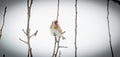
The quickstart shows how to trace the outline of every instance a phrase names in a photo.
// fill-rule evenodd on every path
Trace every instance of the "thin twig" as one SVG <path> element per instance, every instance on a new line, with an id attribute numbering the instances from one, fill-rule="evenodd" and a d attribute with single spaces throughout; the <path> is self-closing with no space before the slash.
<path id="1" fill-rule="evenodd" d="M 57 43 L 56 45 L 57 41 L 57 39 L 55 33 L 54 35 L 55 40 L 53 53 L 52 57 L 54 57 L 55 56 L 56 57 L 56 53 L 55 51 Z M 58 21 L 59 11 L 59 0 L 58 0 L 57 9 L 57 17 L 56 17 Z"/>
<path id="2" fill-rule="evenodd" d="M 20 38 L 19 39 L 19 40 L 26 44 L 27 44 L 29 43 L 25 41 Z"/>
<path id="3" fill-rule="evenodd" d="M 29 5 L 30 9 L 33 3 L 33 0 L 31 0 L 30 7 Z"/>
<path id="4" fill-rule="evenodd" d="M 58 0 L 57 11 L 57 19 L 58 21 L 59 13 L 59 8 L 60 0 Z"/>
<path id="5" fill-rule="evenodd" d="M 7 6 L 6 6 L 4 10 L 3 19 L 3 23 L 1 29 L 2 30 L 4 26 L 5 22 L 5 18 Z"/>
<path id="6" fill-rule="evenodd" d="M 112 48 L 111 35 L 110 29 L 109 16 L 109 0 L 107 0 L 107 18 L 108 28 L 109 40 L 110 47 L 111 51 L 112 57 L 114 57 L 113 48 Z"/>
<path id="7" fill-rule="evenodd" d="M 60 46 L 60 37 L 58 37 L 58 41 L 56 35 L 54 34 L 55 41 L 54 46 L 53 54 L 52 57 L 57 57 L 59 49 L 60 48 L 67 48 L 64 46 Z M 58 0 L 57 11 L 57 20 L 58 22 L 59 12 L 59 0 Z M 66 32 L 64 31 L 62 34 L 64 34 Z M 60 54 L 59 54 L 59 57 L 62 55 Z M 60 51 L 60 53 L 61 53 L 61 52 Z"/>
<path id="8" fill-rule="evenodd" d="M 33 0 L 30 1 L 32 2 L 30 3 L 29 2 L 30 0 L 27 0 L 27 4 L 28 14 L 27 27 L 27 31 L 26 29 L 27 33 L 27 38 L 28 46 L 29 54 L 28 52 L 29 57 L 34 57 L 32 55 L 30 43 L 30 26 L 29 28 L 30 24 L 30 19 L 31 15 L 30 17 L 31 11 L 31 6 L 33 2 Z M 30 4 L 30 6 L 28 5 Z"/>
<path id="9" fill-rule="evenodd" d="M 55 33 L 54 35 L 55 40 L 54 44 L 54 48 L 52 56 L 53 57 L 55 56 L 55 52 L 57 40 Z"/>
<path id="10" fill-rule="evenodd" d="M 66 46 L 59 46 L 59 48 L 69 48 Z"/>
<path id="11" fill-rule="evenodd" d="M 3 23 L 1 28 L 0 29 L 0 38 L 1 40 L 2 32 L 5 22 L 5 18 L 7 6 L 4 8 L 3 20 Z"/>
<path id="12" fill-rule="evenodd" d="M 58 40 L 57 44 L 58 42 L 57 49 L 55 55 L 55 57 L 57 57 L 58 52 L 59 50 L 59 46 L 60 38 L 59 36 Z"/>
<path id="13" fill-rule="evenodd" d="M 30 39 L 32 36 L 36 36 L 38 31 L 38 30 L 34 33 L 31 35 L 30 34 L 30 23 L 31 11 L 31 7 L 33 3 L 33 0 L 27 0 L 27 11 L 28 9 L 27 14 L 27 18 L 28 16 L 27 21 L 27 25 L 26 32 L 23 28 L 22 31 L 26 34 L 27 38 L 27 42 L 21 39 L 18 39 L 21 41 L 27 44 L 28 46 L 28 53 L 27 57 L 33 57 L 32 53 L 32 49 L 30 43 Z"/>
<path id="14" fill-rule="evenodd" d="M 75 57 L 77 57 L 77 0 L 75 0 L 75 43 L 74 41 L 75 47 Z"/>
<path id="15" fill-rule="evenodd" d="M 22 30 L 27 37 L 27 34 L 23 28 Z"/>
<path id="16" fill-rule="evenodd" d="M 38 29 L 35 33 L 30 36 L 30 38 L 37 35 L 38 31 Z"/>
<path id="17" fill-rule="evenodd" d="M 61 57 L 61 49 L 59 52 L 59 57 Z"/>

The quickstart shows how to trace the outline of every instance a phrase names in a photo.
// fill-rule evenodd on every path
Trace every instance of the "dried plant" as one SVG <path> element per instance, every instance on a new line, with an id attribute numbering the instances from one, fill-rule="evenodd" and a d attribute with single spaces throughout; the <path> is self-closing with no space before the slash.
<path id="1" fill-rule="evenodd" d="M 4 8 L 3 20 L 3 23 L 1 28 L 0 29 L 0 38 L 1 40 L 2 32 L 5 22 L 5 18 L 7 6 Z"/>
<path id="2" fill-rule="evenodd" d="M 56 35 L 54 33 L 54 38 L 56 39 L 54 44 L 54 48 L 52 57 L 57 57 L 58 55 L 58 51 L 60 52 L 59 55 L 59 57 L 61 56 L 61 51 L 59 51 L 60 48 L 69 48 L 66 46 L 60 46 L 60 41 L 61 37 L 58 37 L 58 41 Z M 63 33 L 65 33 L 64 31 Z"/>
<path id="3" fill-rule="evenodd" d="M 36 32 L 31 35 L 30 34 L 30 18 L 31 14 L 30 16 L 31 12 L 31 7 L 33 3 L 33 0 L 27 0 L 27 12 L 28 10 L 27 15 L 28 19 L 27 20 L 27 27 L 26 32 L 23 28 L 22 30 L 26 36 L 27 37 L 27 41 L 25 41 L 19 38 L 19 40 L 28 45 L 28 56 L 26 57 L 33 57 L 32 53 L 32 49 L 30 43 L 30 41 L 31 37 L 36 36 L 38 31 L 37 29 Z"/>
<path id="4" fill-rule="evenodd" d="M 114 57 L 113 48 L 112 48 L 111 35 L 110 28 L 109 15 L 109 0 L 107 0 L 107 18 L 108 28 L 109 40 L 110 47 L 111 51 L 112 57 Z"/>
<path id="5" fill-rule="evenodd" d="M 60 42 L 61 36 L 60 38 L 59 36 L 57 41 L 57 37 L 54 32 L 54 39 L 55 39 L 53 52 L 52 57 L 57 57 L 58 55 L 58 51 L 59 53 L 59 57 L 61 56 L 61 51 L 58 50 L 61 48 L 68 48 L 65 46 L 60 46 Z M 58 0 L 57 11 L 57 15 L 56 19 L 58 20 L 55 21 L 58 21 L 59 17 L 58 19 L 59 15 L 59 6 L 60 2 L 59 4 L 60 1 Z M 62 32 L 63 35 L 65 32 Z"/>
<path id="6" fill-rule="evenodd" d="M 74 41 L 75 49 L 75 57 L 77 57 L 77 0 L 75 0 L 75 43 Z"/>

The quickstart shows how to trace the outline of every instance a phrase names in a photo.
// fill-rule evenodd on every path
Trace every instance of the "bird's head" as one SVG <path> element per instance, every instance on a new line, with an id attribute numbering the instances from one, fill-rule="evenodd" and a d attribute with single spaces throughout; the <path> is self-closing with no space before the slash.
<path id="1" fill-rule="evenodd" d="M 58 21 L 57 20 L 54 21 L 55 23 L 56 26 L 58 23 Z"/>
<path id="2" fill-rule="evenodd" d="M 58 25 L 58 21 L 56 20 L 51 23 L 54 25 Z"/>

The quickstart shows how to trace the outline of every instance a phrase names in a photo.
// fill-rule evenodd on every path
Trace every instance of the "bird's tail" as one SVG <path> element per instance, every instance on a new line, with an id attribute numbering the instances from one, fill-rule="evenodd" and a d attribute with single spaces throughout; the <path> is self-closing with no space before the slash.
<path id="1" fill-rule="evenodd" d="M 66 39 L 63 35 L 62 38 L 64 41 Z"/>

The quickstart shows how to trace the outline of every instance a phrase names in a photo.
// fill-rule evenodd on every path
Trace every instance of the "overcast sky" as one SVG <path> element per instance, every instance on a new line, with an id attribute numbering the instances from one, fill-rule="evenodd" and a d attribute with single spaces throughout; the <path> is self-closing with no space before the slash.
<path id="1" fill-rule="evenodd" d="M 107 9 L 106 4 L 107 6 L 107 1 L 105 0 L 78 0 L 78 34 L 77 38 L 78 38 L 77 42 L 78 48 L 78 57 L 111 57 L 111 53 L 110 51 L 108 34 L 107 25 Z M 26 4 L 26 0 L 0 0 L 0 27 L 1 27 L 3 15 L 4 7 L 7 6 L 6 20 L 5 25 L 3 29 L 3 33 L 2 38 L 0 41 L 0 57 L 2 57 L 2 53 L 6 55 L 6 57 L 26 57 L 27 55 L 27 45 L 20 41 L 19 38 L 26 40 L 27 40 L 25 35 L 22 30 L 22 29 L 26 29 L 27 17 L 27 11 Z M 57 0 L 34 0 L 31 11 L 31 19 L 30 23 L 31 33 L 36 32 L 34 31 L 39 30 L 38 35 L 35 37 L 31 38 L 31 45 L 34 57 L 51 57 L 54 45 L 54 37 L 50 34 L 49 27 L 52 21 L 56 19 Z M 69 48 L 61 49 L 60 49 L 62 54 L 61 57 L 74 57 L 74 31 L 75 23 L 74 25 L 75 19 L 75 1 L 73 0 L 60 0 L 60 7 L 59 12 L 60 10 L 59 19 L 59 23 L 63 31 L 67 31 L 66 32 L 64 35 L 66 38 L 66 40 L 61 40 L 60 45 L 66 46 Z M 115 56 L 115 57 L 119 57 L 120 55 L 120 31 L 120 5 L 113 3 L 115 2 L 110 1 L 110 24 L 112 39 L 113 48 Z"/>

